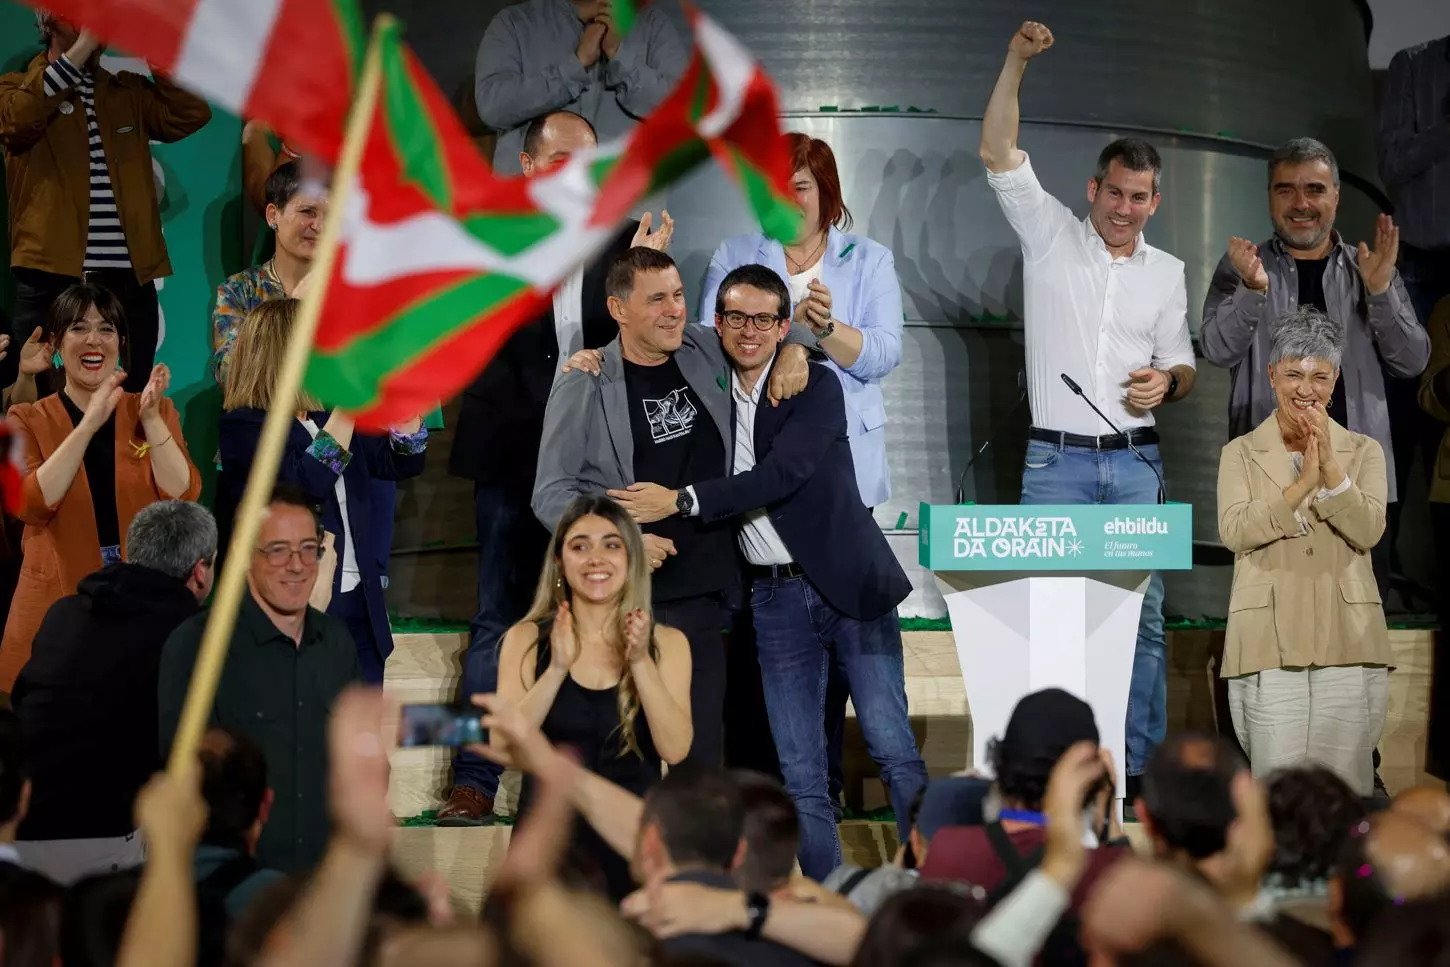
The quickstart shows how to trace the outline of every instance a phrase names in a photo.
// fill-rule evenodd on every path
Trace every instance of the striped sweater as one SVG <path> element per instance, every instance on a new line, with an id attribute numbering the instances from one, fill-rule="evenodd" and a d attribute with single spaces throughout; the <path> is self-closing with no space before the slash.
<path id="1" fill-rule="evenodd" d="M 83 269 L 87 271 L 102 269 L 130 269 L 132 265 L 117 207 L 94 103 L 94 72 L 78 68 L 62 55 L 46 69 L 44 85 L 46 96 L 53 96 L 73 87 L 77 88 L 86 118 L 89 148 L 89 182 L 90 186 L 89 223 Z"/>

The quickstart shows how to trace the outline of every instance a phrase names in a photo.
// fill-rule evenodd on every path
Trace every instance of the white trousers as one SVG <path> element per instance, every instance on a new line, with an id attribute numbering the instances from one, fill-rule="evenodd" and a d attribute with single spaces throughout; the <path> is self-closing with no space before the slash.
<path id="1" fill-rule="evenodd" d="M 1271 669 L 1228 680 L 1228 701 L 1237 738 L 1248 754 L 1255 777 L 1263 777 L 1277 769 L 1317 764 L 1336 772 L 1360 797 L 1373 795 L 1373 754 L 1383 730 L 1388 704 L 1388 669 L 1383 667 L 1343 666 L 1305 669 Z"/>
<path id="2" fill-rule="evenodd" d="M 139 831 L 123 837 L 34 841 L 17 841 L 14 845 L 25 867 L 46 876 L 62 886 L 68 886 L 88 876 L 110 873 L 142 866 L 146 860 L 145 844 Z"/>

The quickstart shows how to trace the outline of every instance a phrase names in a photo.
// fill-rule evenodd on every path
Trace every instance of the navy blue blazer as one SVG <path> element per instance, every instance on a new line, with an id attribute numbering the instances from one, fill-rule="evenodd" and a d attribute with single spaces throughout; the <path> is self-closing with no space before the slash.
<path id="1" fill-rule="evenodd" d="M 399 481 L 422 474 L 425 464 L 425 454 L 406 455 L 395 452 L 386 435 L 378 436 L 357 432 L 351 442 L 352 457 L 342 476 L 347 496 L 349 522 L 370 627 L 385 657 L 391 652 L 393 642 L 383 593 L 393 527 L 380 527 L 379 481 Z M 267 414 L 260 409 L 244 408 L 222 413 L 219 434 L 221 468 L 217 480 L 216 513 L 220 538 L 224 531 L 228 543 L 234 518 Z M 344 537 L 340 507 L 335 491 L 336 476 L 328 467 L 307 453 L 313 441 L 305 426 L 293 420 L 279 470 L 278 480 L 298 485 L 321 504 L 323 527 L 336 536 L 335 550 L 339 563 L 333 578 L 334 599 L 340 591 Z M 327 412 L 308 414 L 320 428 L 326 423 Z"/>
<path id="2" fill-rule="evenodd" d="M 831 605 L 848 616 L 863 621 L 877 619 L 897 606 L 911 592 L 911 583 L 859 494 L 848 433 L 844 394 L 835 373 L 820 364 L 812 364 L 805 391 L 773 408 L 764 399 L 756 412 L 754 431 L 756 466 L 750 471 L 693 485 L 699 513 L 705 521 L 718 521 L 764 507 L 777 531 L 811 581 Z"/>

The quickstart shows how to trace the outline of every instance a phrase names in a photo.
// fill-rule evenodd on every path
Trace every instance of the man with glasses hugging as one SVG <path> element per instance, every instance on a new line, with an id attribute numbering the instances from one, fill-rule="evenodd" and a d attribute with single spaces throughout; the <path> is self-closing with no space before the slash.
<path id="1" fill-rule="evenodd" d="M 275 801 L 255 853 L 258 865 L 290 873 L 313 866 L 322 855 L 330 830 L 326 799 L 328 711 L 345 686 L 363 680 L 356 648 L 343 622 L 309 606 L 322 552 L 322 530 L 315 503 L 296 486 L 281 484 L 273 491 L 250 562 L 247 579 L 248 593 L 242 601 L 209 724 L 235 729 L 256 743 L 264 754 Z M 160 752 L 166 757 L 175 733 L 208 616 L 204 612 L 180 625 L 168 638 L 161 657 L 158 693 Z"/>
<path id="2" fill-rule="evenodd" d="M 867 748 L 887 784 L 900 827 L 909 827 L 909 806 L 928 778 L 908 720 L 900 628 L 895 609 L 912 586 L 861 498 L 854 470 L 841 383 L 827 367 L 811 366 L 806 389 L 772 407 L 764 393 L 780 347 L 791 327 L 789 295 L 782 279 L 769 267 L 745 264 L 726 275 L 716 295 L 716 329 L 729 361 L 733 448 L 730 476 L 701 479 L 679 490 L 644 482 L 609 492 L 642 526 L 679 514 L 711 525 L 734 518 L 750 581 L 750 600 L 768 715 L 786 786 L 800 814 L 799 862 L 805 875 L 821 881 L 842 861 L 841 848 L 827 788 L 823 703 L 831 655 L 844 671 Z M 904 842 L 909 829 L 898 828 Z"/>

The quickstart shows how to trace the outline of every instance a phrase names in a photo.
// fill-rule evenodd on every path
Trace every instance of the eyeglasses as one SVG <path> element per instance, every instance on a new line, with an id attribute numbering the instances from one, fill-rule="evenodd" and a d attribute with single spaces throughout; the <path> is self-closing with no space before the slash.
<path id="1" fill-rule="evenodd" d="M 780 321 L 787 317 L 766 313 L 762 313 L 752 316 L 736 310 L 728 310 L 722 313 L 723 320 L 728 327 L 735 330 L 742 329 L 748 320 L 752 322 L 757 330 L 764 332 L 769 331 Z"/>
<path id="2" fill-rule="evenodd" d="M 322 550 L 321 543 L 314 541 L 307 541 L 296 547 L 283 542 L 274 543 L 256 549 L 258 553 L 264 555 L 269 565 L 276 567 L 284 567 L 288 565 L 295 554 L 304 566 L 310 566 L 318 563 Z"/>

